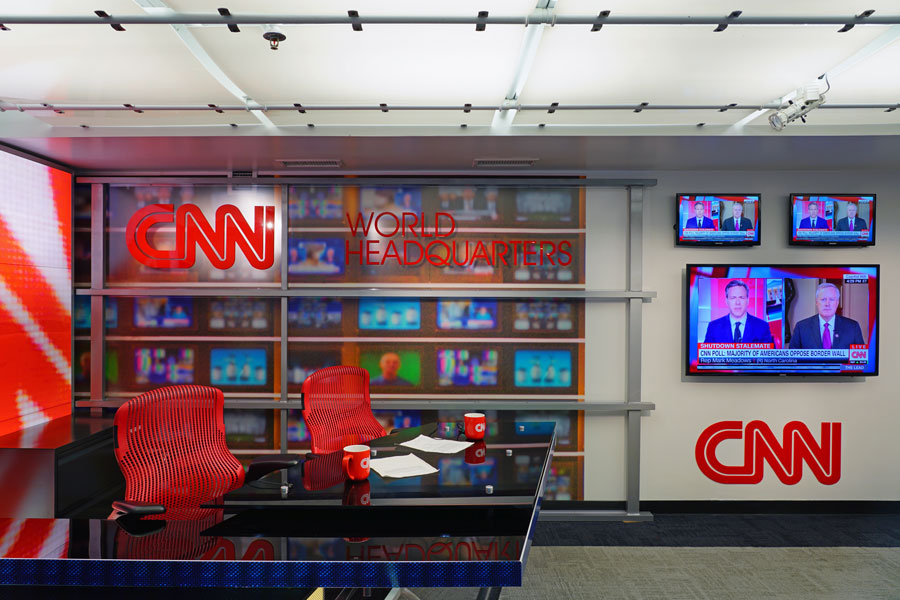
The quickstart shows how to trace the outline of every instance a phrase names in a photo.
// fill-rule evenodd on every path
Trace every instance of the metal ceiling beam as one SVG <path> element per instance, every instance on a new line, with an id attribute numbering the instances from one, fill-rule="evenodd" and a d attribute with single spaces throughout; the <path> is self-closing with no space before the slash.
<path id="1" fill-rule="evenodd" d="M 95 25 L 108 26 L 112 23 L 124 25 L 251 25 L 277 24 L 282 25 L 332 25 L 336 24 L 387 25 L 529 25 L 536 24 L 593 26 L 597 21 L 597 15 L 576 15 L 532 14 L 525 16 L 491 16 L 485 17 L 457 15 L 422 15 L 414 16 L 400 15 L 390 16 L 378 15 L 350 17 L 345 15 L 251 14 L 232 14 L 226 17 L 218 14 L 174 13 L 169 14 L 115 15 L 102 19 L 94 15 L 0 15 L 0 23 L 7 25 Z M 878 16 L 741 16 L 728 20 L 728 26 L 765 26 L 782 25 L 841 26 L 851 24 L 856 26 L 900 24 L 900 15 Z M 718 26 L 723 20 L 724 16 L 609 16 L 602 19 L 603 26 L 628 25 L 673 25 Z"/>
<path id="2" fill-rule="evenodd" d="M 453 112 L 476 111 L 495 111 L 511 108 L 517 111 L 631 111 L 686 110 L 768 110 L 780 108 L 783 104 L 776 101 L 766 104 L 737 104 L 724 106 L 720 104 L 570 104 L 513 104 L 508 107 L 493 105 L 385 105 L 389 111 L 438 111 Z M 254 111 L 269 112 L 286 112 L 298 111 L 293 104 L 268 105 L 264 104 L 217 105 L 201 104 L 180 105 L 118 104 L 86 104 L 12 103 L 0 101 L 0 109 L 7 111 L 32 112 L 78 111 L 145 112 L 155 111 L 242 112 Z M 378 105 L 302 105 L 305 111 L 339 112 L 344 111 L 361 111 L 384 112 L 384 106 Z M 887 109 L 900 107 L 900 103 L 853 103 L 849 104 L 825 104 L 816 110 L 851 109 Z"/>

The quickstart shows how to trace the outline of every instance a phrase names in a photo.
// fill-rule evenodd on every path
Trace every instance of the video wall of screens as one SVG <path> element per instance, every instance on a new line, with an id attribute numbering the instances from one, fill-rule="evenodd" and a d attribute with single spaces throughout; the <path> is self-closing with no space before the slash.
<path id="1" fill-rule="evenodd" d="M 163 296 L 130 297 L 120 296 L 104 298 L 105 326 L 108 335 L 146 336 L 195 335 L 222 335 L 245 334 L 255 336 L 274 336 L 280 329 L 280 300 L 275 298 Z M 76 331 L 88 330 L 90 326 L 90 296 L 76 296 L 74 324 Z"/>
<path id="2" fill-rule="evenodd" d="M 140 285 L 146 283 L 220 283 L 224 286 L 243 283 L 274 284 L 280 282 L 281 228 L 281 186 L 201 185 L 117 185 L 109 185 L 106 218 L 108 234 L 106 273 L 107 282 L 116 285 Z M 136 259 L 131 251 L 131 245 L 139 249 L 144 261 L 154 259 L 159 261 L 151 265 Z M 248 255 L 259 261 L 255 264 L 250 262 Z"/>

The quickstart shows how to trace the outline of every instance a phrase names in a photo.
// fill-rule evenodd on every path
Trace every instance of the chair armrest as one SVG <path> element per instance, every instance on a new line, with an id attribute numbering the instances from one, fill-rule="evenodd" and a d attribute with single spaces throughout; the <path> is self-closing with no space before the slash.
<path id="1" fill-rule="evenodd" d="M 263 476 L 274 471 L 295 466 L 301 461 L 301 457 L 296 455 L 284 454 L 282 455 L 264 455 L 253 459 L 245 475 L 245 482 L 249 482 L 257 480 Z"/>
<path id="2" fill-rule="evenodd" d="M 117 500 L 112 502 L 112 508 L 116 511 L 120 512 L 124 516 L 140 517 L 149 515 L 162 514 L 166 512 L 166 507 L 155 503 L 134 501 Z"/>

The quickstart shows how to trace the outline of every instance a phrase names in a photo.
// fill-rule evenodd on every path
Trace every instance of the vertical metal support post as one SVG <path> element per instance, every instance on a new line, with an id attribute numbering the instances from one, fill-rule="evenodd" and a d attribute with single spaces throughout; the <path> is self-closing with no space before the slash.
<path id="1" fill-rule="evenodd" d="M 105 396 L 105 349 L 104 345 L 105 333 L 104 296 L 91 296 L 90 357 L 91 368 L 90 377 L 90 400 L 103 400 Z M 91 290 L 103 289 L 105 282 L 104 274 L 105 253 L 105 197 L 103 184 L 91 184 Z M 102 416 L 102 408 L 91 408 L 90 412 L 91 416 Z"/>
<path id="2" fill-rule="evenodd" d="M 288 296 L 282 296 L 280 300 L 280 383 L 280 402 L 288 402 Z M 288 244 L 289 240 L 288 199 L 285 186 L 283 184 L 280 188 L 281 208 L 281 252 L 280 257 L 281 289 L 285 292 L 288 288 Z M 285 408 L 280 413 L 280 450 L 283 454 L 287 452 L 287 429 L 288 412 Z"/>
<path id="3" fill-rule="evenodd" d="M 642 299 L 629 299 L 626 309 L 627 313 L 627 360 L 626 397 L 628 403 L 641 402 L 642 306 Z M 641 291 L 643 286 L 642 275 L 643 213 L 643 186 L 633 186 L 628 188 L 630 212 L 628 246 L 627 291 Z M 640 511 L 640 489 L 641 411 L 628 411 L 626 418 L 626 513 L 637 515 Z"/>

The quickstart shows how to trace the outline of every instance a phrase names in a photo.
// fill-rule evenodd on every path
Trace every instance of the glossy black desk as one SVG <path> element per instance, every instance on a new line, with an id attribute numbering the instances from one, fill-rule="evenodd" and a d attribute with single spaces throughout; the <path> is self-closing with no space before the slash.
<path id="1" fill-rule="evenodd" d="M 382 481 L 374 473 L 369 483 L 374 502 L 369 506 L 345 506 L 345 484 L 339 483 L 316 491 L 303 488 L 303 469 L 286 477 L 301 478 L 286 500 L 280 497 L 280 489 L 236 490 L 235 494 L 251 494 L 249 500 L 229 500 L 201 510 L 193 521 L 140 521 L 147 528 L 143 535 L 131 535 L 112 520 L 0 519 L 0 585 L 148 587 L 233 588 L 352 588 L 469 587 L 492 588 L 488 597 L 497 597 L 502 586 L 520 586 L 550 464 L 555 436 L 552 425 L 537 428 L 546 433 L 532 433 L 509 422 L 486 441 L 487 457 L 493 457 L 496 476 L 493 494 L 486 494 L 484 481 L 459 483 L 463 455 L 430 455 L 442 472 L 412 480 Z M 393 445 L 420 432 L 407 431 L 372 444 L 387 453 Z M 533 465 L 531 452 L 542 446 L 539 464 Z M 395 491 L 389 486 L 403 482 Z"/>

